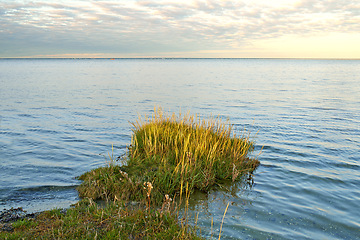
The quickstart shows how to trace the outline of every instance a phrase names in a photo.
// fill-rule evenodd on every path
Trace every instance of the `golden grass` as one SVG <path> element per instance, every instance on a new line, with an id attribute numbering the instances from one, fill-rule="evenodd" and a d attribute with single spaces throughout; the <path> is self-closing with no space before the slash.
<path id="1" fill-rule="evenodd" d="M 155 204 L 160 204 L 167 193 L 172 199 L 180 195 L 180 200 L 186 189 L 190 194 L 196 189 L 207 192 L 212 186 L 226 180 L 238 181 L 242 176 L 252 173 L 260 163 L 257 159 L 247 157 L 253 149 L 254 143 L 247 137 L 243 136 L 239 137 L 234 133 L 232 125 L 216 117 L 209 120 L 202 120 L 196 115 L 184 114 L 174 115 L 167 115 L 159 108 L 155 108 L 152 118 L 139 119 L 133 123 L 133 133 L 130 148 L 122 166 L 111 164 L 107 167 L 96 169 L 85 174 L 79 178 L 85 182 L 78 188 L 80 196 L 108 200 L 118 199 L 136 201 L 148 199 L 149 189 L 144 187 L 144 183 L 150 183 L 154 188 L 151 193 L 151 201 Z"/>

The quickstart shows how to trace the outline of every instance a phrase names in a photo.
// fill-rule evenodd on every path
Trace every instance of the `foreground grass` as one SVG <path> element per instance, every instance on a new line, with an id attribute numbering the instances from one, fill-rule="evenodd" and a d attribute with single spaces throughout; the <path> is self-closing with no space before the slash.
<path id="1" fill-rule="evenodd" d="M 182 224 L 178 221 L 178 217 L 174 211 L 170 211 L 163 209 L 154 209 L 128 208 L 123 204 L 119 202 L 109 204 L 103 208 L 91 200 L 84 200 L 79 202 L 76 206 L 67 210 L 66 213 L 59 209 L 43 212 L 35 219 L 24 219 L 12 223 L 14 230 L 11 232 L 0 232 L 0 239 L 202 239 L 196 235 L 195 228 Z"/>

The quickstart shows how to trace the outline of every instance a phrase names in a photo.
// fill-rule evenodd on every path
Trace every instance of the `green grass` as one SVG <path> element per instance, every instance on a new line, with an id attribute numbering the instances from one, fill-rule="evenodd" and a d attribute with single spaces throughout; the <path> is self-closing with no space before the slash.
<path id="1" fill-rule="evenodd" d="M 21 229 L 25 229 L 29 227 L 33 227 L 37 225 L 36 222 L 33 221 L 28 219 L 21 219 L 17 221 L 12 224 L 13 229 L 14 228 Z"/>
<path id="2" fill-rule="evenodd" d="M 203 239 L 197 236 L 195 227 L 181 225 L 178 220 L 178 216 L 174 212 L 158 209 L 145 210 L 140 208 L 136 209 L 129 209 L 121 202 L 111 203 L 104 207 L 102 207 L 88 199 L 78 202 L 75 207 L 69 209 L 64 213 L 57 209 L 41 213 L 35 220 L 20 220 L 12 224 L 14 231 L 10 233 L 0 231 L 0 239 L 99 239 Z"/>

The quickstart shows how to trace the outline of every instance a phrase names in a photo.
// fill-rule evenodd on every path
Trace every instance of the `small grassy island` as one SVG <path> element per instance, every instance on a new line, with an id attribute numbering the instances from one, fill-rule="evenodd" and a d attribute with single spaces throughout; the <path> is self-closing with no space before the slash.
<path id="1" fill-rule="evenodd" d="M 0 232 L 0 239 L 77 239 L 201 239 L 197 231 L 196 227 L 189 225 L 184 217 L 179 218 L 179 209 L 182 201 L 186 206 L 191 194 L 196 190 L 207 192 L 215 185 L 220 185 L 225 181 L 238 181 L 245 178 L 255 170 L 259 164 L 258 159 L 247 157 L 254 150 L 254 143 L 247 137 L 238 137 L 233 133 L 232 125 L 217 118 L 206 121 L 189 114 L 167 115 L 159 108 L 154 111 L 152 118 L 134 122 L 132 139 L 126 156 L 121 157 L 118 164 L 110 155 L 110 163 L 105 167 L 100 167 L 82 175 L 78 178 L 83 181 L 77 189 L 82 200 L 73 207 L 64 211 L 59 209 L 43 212 L 34 219 L 23 219 L 12 223 L 12 232 Z M 102 199 L 108 204 L 102 205 L 95 202 Z"/>

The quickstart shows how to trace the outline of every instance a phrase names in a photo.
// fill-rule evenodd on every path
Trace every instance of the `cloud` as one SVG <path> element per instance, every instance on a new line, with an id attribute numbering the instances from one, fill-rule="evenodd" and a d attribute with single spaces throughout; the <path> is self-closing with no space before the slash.
<path id="1" fill-rule="evenodd" d="M 317 35 L 321 36 L 336 32 L 356 33 L 360 32 L 360 3 L 356 1 L 331 0 L 271 1 L 258 0 L 246 1 L 197 0 L 189 1 L 161 0 L 154 1 L 134 0 L 112 1 L 59 1 L 55 3 L 43 0 L 31 1 L 9 1 L 0 2 L 0 43 L 2 47 L 0 51 L 0 56 L 21 56 L 34 54 L 81 53 L 159 53 L 189 51 L 207 51 L 239 49 L 245 46 L 251 46 L 254 41 L 272 39 L 290 35 L 309 36 Z"/>

